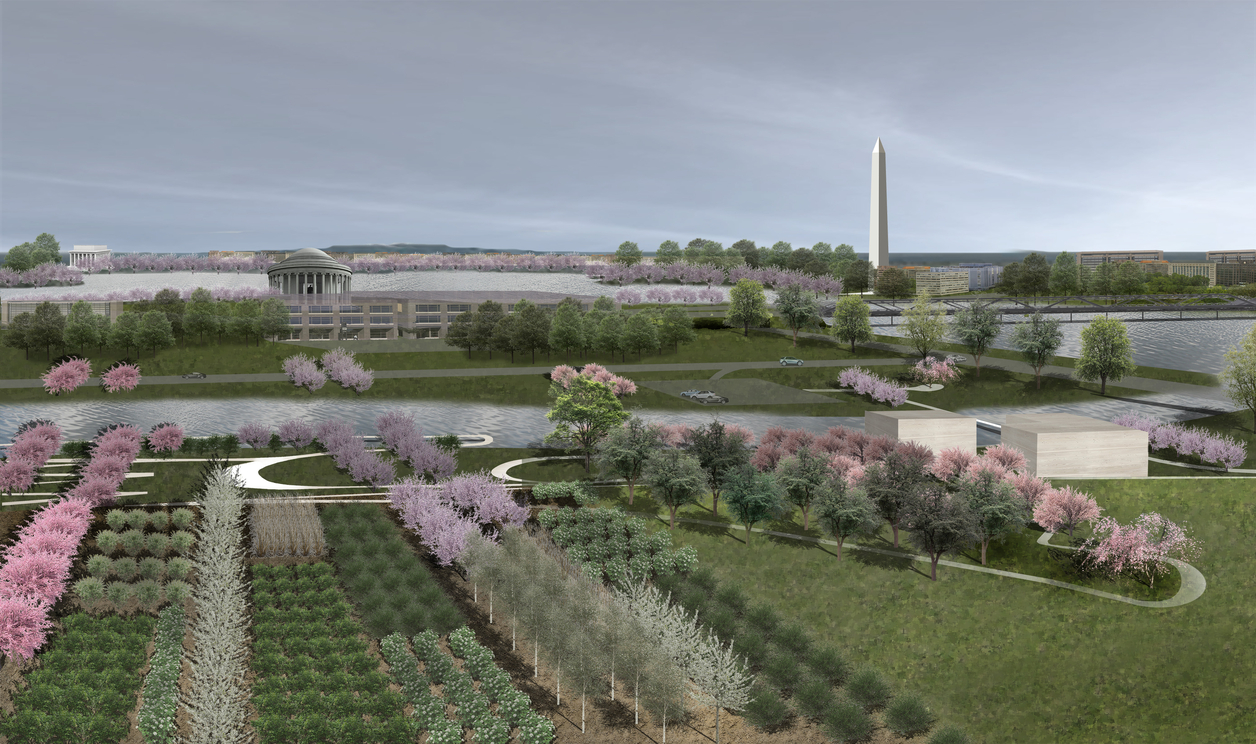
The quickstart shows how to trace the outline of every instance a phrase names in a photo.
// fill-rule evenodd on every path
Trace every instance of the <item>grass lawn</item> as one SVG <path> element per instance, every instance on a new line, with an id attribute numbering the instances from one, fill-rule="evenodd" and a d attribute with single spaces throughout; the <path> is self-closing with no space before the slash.
<path id="1" fill-rule="evenodd" d="M 1216 375 L 1191 371 L 1139 366 L 1131 376 L 1212 387 L 1217 387 L 1221 383 Z M 982 361 L 992 358 L 1023 361 L 1023 357 L 1017 351 L 1001 349 L 989 349 L 982 357 Z M 952 352 L 962 354 L 971 358 L 971 354 L 961 345 L 943 342 L 937 345 L 937 351 Z M 1076 362 L 1075 358 L 1056 356 L 1050 361 L 1049 365 L 1073 368 Z M 907 342 L 903 337 L 876 334 L 875 341 L 902 345 Z"/>
<path id="2" fill-rule="evenodd" d="M 814 359 L 882 358 L 896 354 L 874 349 L 857 349 L 855 355 L 827 341 L 800 339 L 796 350 L 788 338 L 775 334 L 752 331 L 748 337 L 736 329 L 698 330 L 695 342 L 643 356 L 599 353 L 588 354 L 555 352 L 551 354 L 516 354 L 513 363 L 509 354 L 476 351 L 469 353 L 453 349 L 445 352 L 358 353 L 355 358 L 365 367 L 374 370 L 546 367 L 564 363 L 578 365 L 596 362 L 601 364 L 742 362 L 772 360 L 804 350 Z M 131 354 L 145 375 L 176 375 L 194 371 L 211 374 L 281 373 L 283 359 L 298 354 L 320 356 L 321 350 L 264 340 L 260 346 L 231 341 L 199 343 L 189 338 L 187 345 L 151 352 L 142 350 Z M 47 371 L 51 359 L 63 353 L 54 349 L 51 355 L 32 350 L 29 361 L 21 350 L 0 346 L 0 368 L 5 379 L 36 379 Z M 93 370 L 97 373 L 113 362 L 128 356 L 121 350 L 106 349 L 99 352 L 89 348 L 82 354 L 93 362 Z M 74 349 L 68 349 L 64 353 L 79 353 Z"/>
<path id="3" fill-rule="evenodd" d="M 928 565 L 850 550 L 839 564 L 831 547 L 756 535 L 748 550 L 739 531 L 685 524 L 676 528 L 676 546 L 692 545 L 723 580 L 738 583 L 757 601 L 771 603 L 787 616 L 801 620 L 819 641 L 844 647 L 853 662 L 877 665 L 900 687 L 920 690 L 943 721 L 961 724 L 976 740 L 986 743 L 1256 741 L 1256 647 L 1249 642 L 1256 577 L 1256 498 L 1228 481 L 1116 481 L 1058 481 L 1092 493 L 1109 514 L 1126 523 L 1142 512 L 1157 511 L 1189 528 L 1203 544 L 1203 557 L 1194 563 L 1209 581 L 1205 595 L 1187 606 L 1164 610 L 1140 608 L 1056 588 L 941 566 L 937 583 L 928 580 Z M 991 561 L 1030 573 L 1051 570 L 1053 565 L 1033 556 L 1035 532 L 992 548 Z M 650 511 L 657 505 L 639 491 L 634 511 Z M 1117 590 L 1139 591 L 1135 584 Z"/>

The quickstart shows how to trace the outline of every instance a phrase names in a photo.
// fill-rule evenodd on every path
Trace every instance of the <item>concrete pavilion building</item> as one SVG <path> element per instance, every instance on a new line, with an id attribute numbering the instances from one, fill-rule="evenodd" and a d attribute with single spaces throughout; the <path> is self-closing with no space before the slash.
<path id="1" fill-rule="evenodd" d="M 323 251 L 313 248 L 304 248 L 267 269 L 270 287 L 278 289 L 285 295 L 341 295 L 351 292 L 353 271 L 347 266 L 336 261 Z"/>

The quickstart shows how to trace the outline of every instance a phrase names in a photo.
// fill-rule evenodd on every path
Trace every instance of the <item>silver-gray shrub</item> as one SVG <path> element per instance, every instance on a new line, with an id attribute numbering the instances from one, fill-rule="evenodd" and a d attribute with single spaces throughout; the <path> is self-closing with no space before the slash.
<path id="1" fill-rule="evenodd" d="M 209 476 L 202 500 L 202 518 L 196 529 L 197 545 L 193 561 L 198 581 L 193 593 L 197 615 L 193 628 L 194 647 L 189 656 L 191 667 L 190 685 L 179 701 L 189 713 L 189 734 L 181 740 L 182 744 L 242 744 L 253 739 L 247 723 L 249 693 L 243 682 L 247 670 L 248 624 L 242 526 L 244 504 L 242 489 L 225 470 L 220 469 Z"/>

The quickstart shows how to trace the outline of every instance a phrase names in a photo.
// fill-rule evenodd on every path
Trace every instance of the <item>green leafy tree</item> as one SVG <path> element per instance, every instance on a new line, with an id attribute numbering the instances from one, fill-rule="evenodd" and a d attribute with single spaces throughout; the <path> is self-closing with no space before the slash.
<path id="1" fill-rule="evenodd" d="M 1232 346 L 1225 354 L 1226 365 L 1219 377 L 1229 398 L 1237 405 L 1244 406 L 1253 413 L 1254 419 L 1253 431 L 1256 431 L 1256 326 L 1253 326 L 1237 346 Z"/>
<path id="2" fill-rule="evenodd" d="M 731 245 L 729 250 L 741 256 L 745 264 L 753 268 L 758 268 L 758 250 L 753 240 L 745 239 L 741 239 Z"/>
<path id="3" fill-rule="evenodd" d="M 785 490 L 786 498 L 801 509 L 804 519 L 803 530 L 809 530 L 809 514 L 813 501 L 818 497 L 831 472 L 828 466 L 828 461 L 807 447 L 802 447 L 796 453 L 785 458 L 776 467 L 777 478 Z"/>
<path id="4" fill-rule="evenodd" d="M 810 268 L 815 257 L 814 251 L 806 248 L 800 248 L 791 252 L 786 261 L 785 269 L 792 270 L 805 271 Z"/>
<path id="5" fill-rule="evenodd" d="M 669 305 L 663 310 L 659 332 L 659 340 L 661 345 L 672 344 L 677 352 L 681 343 L 692 343 L 696 338 L 696 332 L 693 326 L 693 320 L 684 308 L 676 305 Z"/>
<path id="6" fill-rule="evenodd" d="M 973 532 L 981 547 L 981 565 L 987 565 L 987 547 L 992 540 L 1000 540 L 1023 529 L 1030 518 L 1025 501 L 1019 497 L 1011 483 L 989 471 L 980 471 L 975 474 L 961 479 L 957 491 L 967 502 L 973 513 Z"/>
<path id="7" fill-rule="evenodd" d="M 722 485 L 726 474 L 749 463 L 750 453 L 743 439 L 734 435 L 719 421 L 715 420 L 711 423 L 692 429 L 687 440 L 689 454 L 696 457 L 706 476 L 708 487 L 712 494 L 712 514 L 718 516 L 718 511 Z"/>
<path id="8" fill-rule="evenodd" d="M 935 483 L 913 494 L 904 511 L 904 521 L 910 531 L 910 539 L 917 548 L 928 554 L 931 560 L 931 577 L 935 582 L 938 562 L 943 555 L 956 554 L 976 540 L 975 514 L 962 494 L 949 492 L 940 484 Z"/>
<path id="9" fill-rule="evenodd" d="M 23 312 L 11 318 L 8 329 L 3 333 L 3 342 L 6 347 L 25 350 L 25 359 L 29 359 L 30 349 L 36 346 L 32 338 L 31 331 L 34 324 L 34 315 L 29 312 Z"/>
<path id="10" fill-rule="evenodd" d="M 903 311 L 903 331 L 914 349 L 924 358 L 928 355 L 947 334 L 948 326 L 945 308 L 931 302 L 928 293 L 922 293 L 910 307 Z"/>
<path id="11" fill-rule="evenodd" d="M 48 233 L 41 233 L 35 240 L 31 252 L 32 264 L 37 265 L 48 263 L 60 263 L 60 247 L 59 243 L 54 236 Z"/>
<path id="12" fill-rule="evenodd" d="M 850 343 L 851 352 L 854 353 L 856 344 L 869 342 L 874 339 L 873 329 L 870 322 L 870 311 L 866 303 L 856 296 L 844 296 L 836 303 L 832 325 L 829 330 L 829 334 L 836 339 Z"/>
<path id="13" fill-rule="evenodd" d="M 1114 294 L 1115 289 L 1116 269 L 1116 264 L 1107 262 L 1099 264 L 1095 271 L 1093 287 L 1093 293 L 1099 295 L 1109 295 Z"/>
<path id="14" fill-rule="evenodd" d="M 865 470 L 861 484 L 868 496 L 876 505 L 883 519 L 890 524 L 893 534 L 893 544 L 896 549 L 899 545 L 899 528 L 913 498 L 935 481 L 925 462 L 919 458 L 910 456 L 900 451 L 892 451 L 881 461 L 868 466 Z"/>
<path id="15" fill-rule="evenodd" d="M 614 353 L 626 354 L 625 322 L 622 312 L 607 313 L 599 327 L 595 343 L 596 348 L 609 354 L 613 357 Z M 626 361 L 622 357 L 620 361 Z"/>
<path id="16" fill-rule="evenodd" d="M 517 349 L 522 352 L 530 352 L 534 363 L 537 351 L 549 351 L 550 317 L 543 309 L 529 300 L 524 299 L 515 305 L 514 313 L 517 318 L 515 330 L 516 334 L 514 343 Z"/>
<path id="17" fill-rule="evenodd" d="M 726 472 L 723 484 L 724 498 L 730 512 L 738 522 L 744 526 L 746 531 L 745 546 L 749 549 L 752 532 L 755 524 L 781 517 L 787 508 L 782 498 L 780 484 L 772 473 L 759 471 L 748 464 Z"/>
<path id="18" fill-rule="evenodd" d="M 1077 294 L 1079 289 L 1078 264 L 1075 256 L 1066 251 L 1060 253 L 1054 260 L 1049 278 L 1049 286 L 1051 294 L 1059 296 Z"/>
<path id="19" fill-rule="evenodd" d="M 624 410 L 621 402 L 606 385 L 584 376 L 577 376 L 572 379 L 568 388 L 564 389 L 557 383 L 552 383 L 550 393 L 556 400 L 546 418 L 557 426 L 555 430 L 545 437 L 547 442 L 568 443 L 584 455 L 586 472 L 590 467 L 590 460 L 599 441 L 613 429 L 620 426 L 630 415 Z"/>
<path id="20" fill-rule="evenodd" d="M 1041 387 L 1041 368 L 1051 361 L 1063 340 L 1059 319 L 1049 319 L 1040 313 L 1035 312 L 1027 321 L 1015 324 L 1011 336 L 1011 342 L 1027 363 L 1034 367 L 1037 390 Z"/>
<path id="21" fill-rule="evenodd" d="M 165 314 L 155 310 L 151 310 L 143 315 L 138 332 L 138 345 L 152 350 L 155 358 L 157 350 L 174 346 L 175 340 L 170 323 Z"/>
<path id="22" fill-rule="evenodd" d="M 444 340 L 447 345 L 457 348 L 466 350 L 469 358 L 474 342 L 471 331 L 474 320 L 473 314 L 464 312 L 456 316 L 448 325 Z"/>
<path id="23" fill-rule="evenodd" d="M 109 346 L 113 348 L 121 348 L 129 355 L 130 348 L 139 346 L 140 315 L 133 312 L 123 312 L 114 323 L 109 336 Z"/>
<path id="24" fill-rule="evenodd" d="M 493 349 L 504 353 L 509 352 L 511 356 L 511 362 L 514 363 L 514 353 L 517 348 L 514 344 L 516 333 L 515 326 L 516 320 L 513 315 L 505 315 L 495 326 L 489 343 Z"/>
<path id="25" fill-rule="evenodd" d="M 793 346 L 797 347 L 797 333 L 801 329 L 815 326 L 819 324 L 818 305 L 813 295 L 798 284 L 793 284 L 777 292 L 777 299 L 775 306 L 777 312 L 793 332 Z"/>
<path id="26" fill-rule="evenodd" d="M 664 449 L 655 452 L 649 457 L 643 469 L 642 482 L 649 487 L 654 498 L 668 507 L 670 515 L 670 529 L 674 529 L 677 510 L 683 506 L 696 502 L 706 487 L 706 476 L 697 459 L 691 455 L 680 450 L 672 449 Z"/>
<path id="27" fill-rule="evenodd" d="M 618 248 L 615 255 L 615 261 L 626 266 L 636 265 L 642 261 L 642 252 L 635 242 L 625 241 Z"/>
<path id="28" fill-rule="evenodd" d="M 675 241 L 668 240 L 661 243 L 659 248 L 656 253 L 655 262 L 662 265 L 669 265 L 677 262 L 681 260 L 683 254 L 679 244 Z"/>
<path id="29" fill-rule="evenodd" d="M 614 300 L 610 297 L 605 295 L 601 295 L 595 300 L 592 307 L 593 310 L 604 312 L 614 312 L 616 309 Z"/>
<path id="30" fill-rule="evenodd" d="M 585 348 L 583 321 L 583 314 L 579 306 L 571 303 L 560 304 L 555 313 L 550 329 L 549 347 L 553 349 L 562 349 L 566 354 L 567 361 L 570 361 L 570 352 L 572 348 Z"/>
<path id="31" fill-rule="evenodd" d="M 743 336 L 748 336 L 748 329 L 753 325 L 757 327 L 770 321 L 771 317 L 762 284 L 756 281 L 748 279 L 740 279 L 730 291 L 730 301 L 727 320 L 733 326 L 742 325 L 744 330 Z"/>
<path id="32" fill-rule="evenodd" d="M 32 256 L 33 244 L 28 242 L 13 247 L 7 252 L 4 266 L 14 271 L 20 272 L 28 270 L 34 266 Z"/>
<path id="33" fill-rule="evenodd" d="M 842 476 L 832 475 L 826 481 L 816 501 L 816 512 L 819 525 L 824 532 L 833 535 L 838 543 L 838 561 L 842 559 L 842 544 L 849 536 L 874 534 L 880 527 L 882 519 L 877 506 L 862 489 L 850 487 Z"/>
<path id="34" fill-rule="evenodd" d="M 241 337 L 247 341 L 251 341 L 256 338 L 260 340 L 261 330 L 261 305 L 257 300 L 246 299 L 234 303 L 233 311 L 229 322 L 229 334 Z"/>
<path id="35" fill-rule="evenodd" d="M 982 306 L 974 301 L 953 315 L 949 328 L 950 337 L 963 345 L 974 358 L 976 366 L 976 376 L 980 377 L 980 359 L 1000 333 L 1002 328 L 998 313 L 989 305 Z"/>
<path id="36" fill-rule="evenodd" d="M 1101 394 L 1106 394 L 1106 382 L 1110 379 L 1116 382 L 1137 369 L 1133 359 L 1133 351 L 1124 322 L 1119 319 L 1096 315 L 1081 332 L 1081 351 L 1074 368 L 1074 375 L 1077 379 L 1085 381 L 1101 380 Z"/>
<path id="37" fill-rule="evenodd" d="M 491 337 L 497 324 L 505 315 L 503 306 L 498 302 L 490 300 L 480 304 L 473 316 L 470 331 L 471 338 L 474 348 L 488 350 L 490 361 L 492 357 L 492 350 Z"/>
<path id="38" fill-rule="evenodd" d="M 878 272 L 875 284 L 875 292 L 879 295 L 891 298 L 906 298 L 912 294 L 911 280 L 905 271 L 899 267 L 889 266 Z"/>
<path id="39" fill-rule="evenodd" d="M 73 304 L 66 319 L 64 334 L 65 342 L 69 347 L 78 349 L 81 354 L 85 348 L 91 346 L 98 346 L 98 331 L 90 303 L 80 300 Z"/>
<path id="40" fill-rule="evenodd" d="M 287 305 L 279 297 L 268 297 L 262 302 L 259 324 L 261 334 L 274 340 L 281 334 L 289 330 Z M 184 327 L 184 323 L 180 322 L 180 331 Z M 182 319 L 184 314 L 178 314 L 178 318 Z M 181 331 L 178 335 L 183 335 Z"/>
<path id="41" fill-rule="evenodd" d="M 1140 293 L 1146 279 L 1146 275 L 1140 264 L 1132 261 L 1125 261 L 1117 265 L 1113 285 L 1113 293 L 1127 295 Z"/>
<path id="42" fill-rule="evenodd" d="M 703 242 L 700 260 L 701 263 L 708 264 L 720 264 L 721 260 L 724 256 L 724 248 L 719 242 L 711 240 L 707 240 Z"/>
<path id="43" fill-rule="evenodd" d="M 1078 291 L 1082 296 L 1087 296 L 1095 293 L 1095 272 L 1091 267 L 1084 265 L 1078 265 Z"/>
<path id="44" fill-rule="evenodd" d="M 1023 262 L 1018 282 L 1020 294 L 1030 294 L 1035 297 L 1040 294 L 1048 293 L 1051 273 L 1051 268 L 1044 257 L 1036 253 L 1030 253 Z"/>
<path id="45" fill-rule="evenodd" d="M 844 291 L 862 294 L 873 286 L 873 267 L 869 261 L 857 259 L 849 263 L 842 277 Z"/>
<path id="46" fill-rule="evenodd" d="M 859 260 L 855 252 L 854 247 L 848 244 L 842 243 L 834 248 L 830 261 L 832 268 L 834 274 L 839 277 L 844 277 L 848 267 Z"/>
<path id="47" fill-rule="evenodd" d="M 165 313 L 167 318 L 170 322 L 174 335 L 182 339 L 184 335 L 184 315 L 187 303 L 180 296 L 177 290 L 167 288 L 158 291 L 151 302 L 142 312 L 152 309 Z M 259 309 L 259 329 L 265 322 L 265 305 L 263 302 Z M 286 308 L 278 298 L 270 298 L 284 308 L 284 324 L 286 327 Z M 263 331 L 261 335 L 269 335 Z"/>
<path id="48" fill-rule="evenodd" d="M 634 498 L 634 486 L 641 477 L 646 462 L 651 455 L 662 448 L 662 434 L 659 426 L 645 423 L 640 417 L 632 416 L 620 427 L 611 429 L 597 444 L 595 461 L 602 473 L 623 478 L 628 484 L 628 505 L 632 506 Z"/>
<path id="49" fill-rule="evenodd" d="M 782 269 L 786 268 L 789 258 L 793 251 L 792 245 L 784 241 L 779 241 L 770 248 L 768 262 L 771 266 Z"/>
<path id="50" fill-rule="evenodd" d="M 64 343 L 63 333 L 66 319 L 57 306 L 50 302 L 42 302 L 35 307 L 32 326 L 28 332 L 28 338 L 33 342 L 32 346 L 45 348 L 50 359 L 52 346 L 62 347 Z"/>
<path id="51" fill-rule="evenodd" d="M 660 347 L 658 325 L 652 312 L 638 312 L 629 316 L 625 326 L 624 342 L 627 349 L 639 353 L 639 360 L 645 351 L 657 351 Z"/>
<path id="52" fill-rule="evenodd" d="M 708 240 L 701 238 L 695 238 L 688 243 L 684 249 L 684 260 L 689 263 L 697 264 L 701 262 L 703 250 Z"/>
<path id="53" fill-rule="evenodd" d="M 218 317 L 215 311 L 214 302 L 208 290 L 201 288 L 197 288 L 192 293 L 186 313 L 185 327 L 187 332 L 197 334 L 200 341 L 203 342 L 205 334 L 216 335 L 218 331 L 217 326 Z"/>
<path id="54" fill-rule="evenodd" d="M 1019 296 L 1020 292 L 1020 280 L 1022 267 L 1019 262 L 1013 262 L 1004 266 L 999 285 L 1004 293 L 1014 296 Z"/>
<path id="55" fill-rule="evenodd" d="M 107 344 L 111 328 L 110 319 L 102 314 L 93 314 L 92 318 L 96 331 L 95 338 L 98 351 Z"/>

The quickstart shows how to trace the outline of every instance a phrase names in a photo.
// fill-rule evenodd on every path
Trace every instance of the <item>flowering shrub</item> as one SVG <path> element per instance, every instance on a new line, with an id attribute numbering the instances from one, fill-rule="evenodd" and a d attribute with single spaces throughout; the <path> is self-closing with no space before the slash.
<path id="1" fill-rule="evenodd" d="M 376 418 L 376 427 L 386 448 L 390 450 L 401 460 L 411 467 L 418 479 L 436 482 L 452 476 L 457 464 L 456 456 L 438 447 L 425 437 L 421 429 L 416 429 L 413 416 L 404 414 L 397 410 L 391 410 Z"/>
<path id="2" fill-rule="evenodd" d="M 283 363 L 284 371 L 295 386 L 307 388 L 311 393 L 321 388 L 326 382 L 327 377 L 317 366 L 311 358 L 303 354 L 299 354 L 286 358 Z"/>
<path id="3" fill-rule="evenodd" d="M 583 376 L 604 384 L 618 397 L 635 394 L 637 388 L 634 382 L 609 372 L 606 368 L 597 364 L 589 364 L 579 371 L 568 365 L 557 365 L 551 373 L 551 381 L 565 389 L 569 388 L 573 379 L 578 376 Z"/>
<path id="4" fill-rule="evenodd" d="M 32 420 L 21 425 L 10 446 L 3 452 L 6 458 L 0 465 L 0 491 L 9 494 L 28 491 L 34 483 L 36 475 L 52 455 L 57 452 L 61 444 L 61 430 L 53 423 L 42 420 Z"/>
<path id="5" fill-rule="evenodd" d="M 469 537 L 481 534 L 481 525 L 520 526 L 528 519 L 528 510 L 516 504 L 503 484 L 483 473 L 455 477 L 437 484 L 428 484 L 414 478 L 408 478 L 393 486 L 388 499 L 398 511 L 405 526 L 415 532 L 442 565 L 450 565 L 467 550 Z"/>
<path id="6" fill-rule="evenodd" d="M 23 493 L 29 490 L 34 484 L 36 470 L 31 463 L 26 461 L 9 459 L 0 464 L 0 492 L 10 495 L 17 493 Z"/>
<path id="7" fill-rule="evenodd" d="M 348 471 L 351 478 L 357 482 L 366 482 L 376 487 L 389 483 L 395 478 L 395 470 L 392 464 L 380 458 L 378 454 L 366 451 L 363 439 L 355 435 L 350 425 L 340 421 L 327 421 L 316 427 L 316 437 L 320 443 L 332 457 L 337 468 Z"/>
<path id="8" fill-rule="evenodd" d="M 372 372 L 363 368 L 354 359 L 353 353 L 338 348 L 323 354 L 320 363 L 322 368 L 330 379 L 341 384 L 345 388 L 350 388 L 359 394 L 370 388 L 373 383 L 373 376 Z"/>
<path id="9" fill-rule="evenodd" d="M 1148 580 L 1149 586 L 1154 586 L 1155 576 L 1167 574 L 1170 566 L 1169 559 L 1190 560 L 1198 556 L 1200 547 L 1196 541 L 1188 537 L 1184 529 L 1157 513 L 1143 513 L 1131 525 L 1122 525 L 1110 517 L 1104 517 L 1094 524 L 1093 535 L 1081 548 L 1091 565 L 1112 575 L 1129 574 Z"/>
<path id="10" fill-rule="evenodd" d="M 147 447 L 154 452 L 162 453 L 175 451 L 181 447 L 185 436 L 182 427 L 168 422 L 155 425 L 150 431 L 147 441 Z"/>
<path id="11" fill-rule="evenodd" d="M 840 386 L 853 388 L 857 394 L 870 396 L 875 400 L 896 407 L 903 404 L 907 401 L 907 391 L 903 387 L 890 382 L 859 367 L 851 367 L 842 371 L 839 376 Z"/>
<path id="12" fill-rule="evenodd" d="M 958 379 L 960 372 L 949 359 L 939 361 L 931 357 L 917 362 L 911 372 L 914 379 L 921 384 L 942 384 Z"/>
<path id="13" fill-rule="evenodd" d="M 304 448 L 314 441 L 314 428 L 307 422 L 297 419 L 292 419 L 280 425 L 278 429 L 278 433 L 282 441 L 287 445 L 294 448 Z"/>
<path id="14" fill-rule="evenodd" d="M 271 430 L 269 426 L 255 422 L 249 422 L 240 427 L 237 433 L 239 440 L 254 449 L 262 449 L 268 445 L 271 437 Z"/>
<path id="15" fill-rule="evenodd" d="M 101 386 L 109 393 L 133 390 L 138 384 L 141 379 L 140 369 L 135 364 L 116 364 L 101 375 Z"/>
<path id="16" fill-rule="evenodd" d="M 1165 424 L 1134 414 L 1125 414 L 1112 420 L 1114 424 L 1148 432 L 1150 450 L 1170 449 L 1182 456 L 1196 456 L 1202 462 L 1211 463 L 1226 470 L 1240 466 L 1247 458 L 1246 443 L 1195 428 L 1187 428 L 1173 423 Z"/>
<path id="17" fill-rule="evenodd" d="M 86 382 L 91 377 L 91 366 L 89 361 L 82 359 L 70 359 L 54 366 L 41 377 L 45 388 L 50 394 L 57 395 L 71 392 Z"/>

